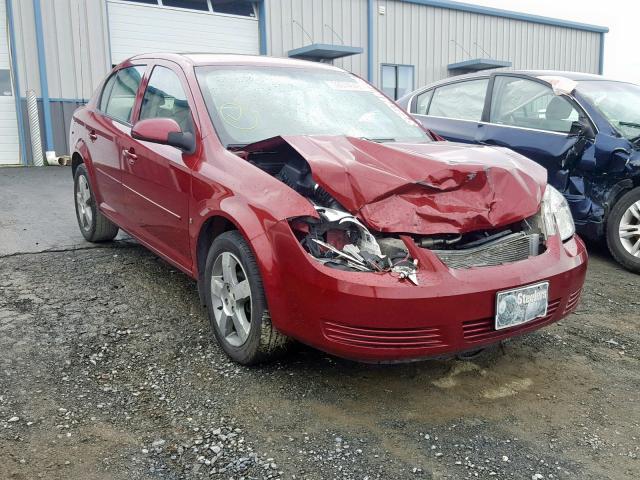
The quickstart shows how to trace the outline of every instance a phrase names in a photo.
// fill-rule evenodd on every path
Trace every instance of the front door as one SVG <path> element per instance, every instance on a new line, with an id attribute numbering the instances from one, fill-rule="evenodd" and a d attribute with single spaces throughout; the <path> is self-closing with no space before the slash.
<path id="1" fill-rule="evenodd" d="M 189 236 L 189 200 L 191 185 L 191 170 L 187 164 L 190 155 L 175 147 L 138 140 L 128 137 L 122 146 L 123 182 L 126 197 L 130 206 L 129 214 L 135 223 L 135 234 L 151 246 L 164 253 L 178 264 L 188 270 L 192 269 Z M 153 118 L 172 118 L 180 125 L 183 131 L 191 131 L 197 139 L 196 124 L 190 106 L 191 98 L 186 95 L 187 89 L 181 69 L 170 62 L 160 62 L 153 67 L 142 100 L 137 120 Z"/>

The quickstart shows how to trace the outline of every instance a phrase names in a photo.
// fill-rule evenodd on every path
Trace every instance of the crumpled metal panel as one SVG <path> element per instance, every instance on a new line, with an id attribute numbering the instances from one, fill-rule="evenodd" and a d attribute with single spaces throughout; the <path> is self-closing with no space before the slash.
<path id="1" fill-rule="evenodd" d="M 503 148 L 440 142 L 413 144 L 390 142 L 384 144 L 345 136 L 288 136 L 274 138 L 247 146 L 245 150 L 249 152 L 276 147 L 285 141 L 309 163 L 315 181 L 326 190 L 343 206 L 373 229 L 382 232 L 424 234 L 459 233 L 500 227 L 533 215 L 538 211 L 546 183 L 547 174 L 544 168 L 520 155 Z"/>

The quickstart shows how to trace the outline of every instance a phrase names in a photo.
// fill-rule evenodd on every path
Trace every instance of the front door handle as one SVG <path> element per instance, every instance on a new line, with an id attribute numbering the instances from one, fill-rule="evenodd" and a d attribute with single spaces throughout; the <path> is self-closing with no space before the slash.
<path id="1" fill-rule="evenodd" d="M 95 132 L 96 131 L 92 131 L 94 130 L 90 131 L 88 135 L 89 137 L 92 142 L 97 140 L 98 136 Z"/>
<path id="2" fill-rule="evenodd" d="M 133 165 L 137 159 L 138 158 L 133 149 L 132 148 L 128 150 L 124 148 L 122 151 L 123 157 L 127 159 L 128 163 L 131 165 Z"/>

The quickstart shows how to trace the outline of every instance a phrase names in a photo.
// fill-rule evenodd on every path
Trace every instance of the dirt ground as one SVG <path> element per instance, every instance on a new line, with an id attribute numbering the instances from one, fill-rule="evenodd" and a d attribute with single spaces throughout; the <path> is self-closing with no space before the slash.
<path id="1" fill-rule="evenodd" d="M 444 360 L 389 366 L 364 365 L 339 360 L 302 346 L 278 363 L 249 369 L 231 364 L 210 338 L 207 321 L 191 280 L 133 242 L 119 241 L 100 248 L 8 255 L 0 259 L 0 479 L 293 478 L 323 479 L 488 478 L 547 479 L 640 479 L 640 314 L 639 277 L 624 271 L 602 252 L 592 255 L 585 292 L 577 312 L 560 323 L 497 348 L 472 361 Z"/>

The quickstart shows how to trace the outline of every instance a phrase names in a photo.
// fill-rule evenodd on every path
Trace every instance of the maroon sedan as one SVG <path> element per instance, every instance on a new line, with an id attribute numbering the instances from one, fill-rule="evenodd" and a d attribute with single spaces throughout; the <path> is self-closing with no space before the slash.
<path id="1" fill-rule="evenodd" d="M 70 131 L 77 216 L 84 238 L 94 242 L 112 240 L 120 228 L 197 281 L 201 298 L 207 307 L 213 333 L 226 353 L 239 363 L 250 364 L 279 354 L 292 338 L 339 356 L 365 361 L 398 361 L 470 351 L 557 321 L 575 309 L 585 277 L 587 253 L 576 233 L 565 199 L 546 182 L 546 172 L 540 166 L 507 149 L 438 141 L 379 91 L 354 75 L 329 65 L 262 57 L 195 54 L 155 54 L 133 57 L 114 68 L 88 104 L 75 112 Z"/>

